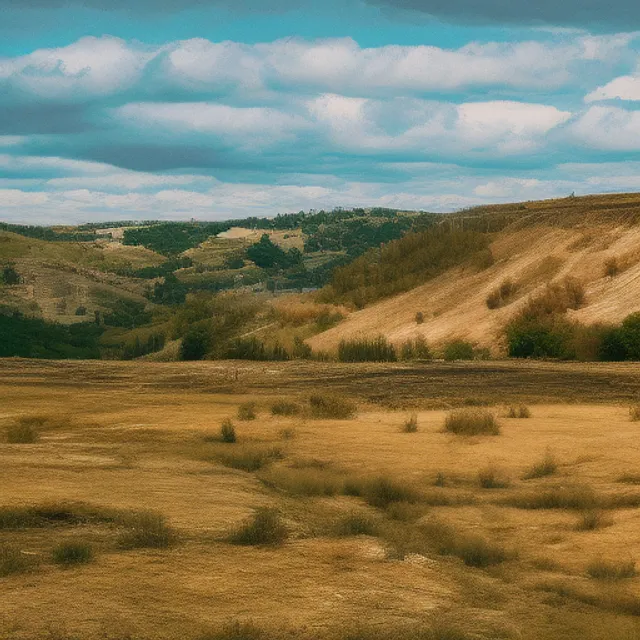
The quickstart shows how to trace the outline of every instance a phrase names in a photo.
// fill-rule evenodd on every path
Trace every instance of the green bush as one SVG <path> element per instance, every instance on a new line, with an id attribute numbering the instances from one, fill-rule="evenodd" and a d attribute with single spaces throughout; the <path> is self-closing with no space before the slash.
<path id="1" fill-rule="evenodd" d="M 395 362 L 397 358 L 395 347 L 387 341 L 386 337 L 380 336 L 373 339 L 356 339 L 348 341 L 344 340 L 340 342 L 338 350 L 338 360 L 341 362 Z"/>
<path id="2" fill-rule="evenodd" d="M 246 521 L 234 532 L 228 538 L 229 542 L 236 545 L 249 546 L 276 546 L 285 542 L 288 536 L 287 530 L 283 523 L 277 510 L 272 508 L 262 507 L 257 509 L 251 518 Z"/>
<path id="3" fill-rule="evenodd" d="M 309 399 L 311 417 L 317 419 L 349 419 L 355 416 L 357 408 L 355 404 L 349 400 L 339 396 L 327 394 L 313 394 Z"/>
<path id="4" fill-rule="evenodd" d="M 449 413 L 446 418 L 444 427 L 445 431 L 459 435 L 471 436 L 478 435 L 500 435 L 500 427 L 494 415 L 489 411 L 482 409 L 461 409 Z"/>
<path id="5" fill-rule="evenodd" d="M 458 339 L 449 342 L 444 346 L 443 355 L 445 361 L 470 360 L 474 360 L 474 348 L 472 344 L 466 341 Z"/>
<path id="6" fill-rule="evenodd" d="M 80 542 L 68 542 L 60 544 L 53 549 L 52 554 L 53 561 L 57 564 L 68 566 L 88 563 L 92 561 L 94 556 L 92 547 L 89 544 Z"/>

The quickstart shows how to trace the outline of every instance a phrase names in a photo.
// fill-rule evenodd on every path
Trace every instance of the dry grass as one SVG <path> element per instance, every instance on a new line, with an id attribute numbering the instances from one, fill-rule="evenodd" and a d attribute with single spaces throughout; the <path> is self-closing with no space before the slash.
<path id="1" fill-rule="evenodd" d="M 363 535 L 372 536 L 377 535 L 378 527 L 376 521 L 369 515 L 354 511 L 341 517 L 336 521 L 334 529 L 336 535 L 342 537 Z"/>
<path id="2" fill-rule="evenodd" d="M 231 544 L 245 546 L 277 546 L 283 544 L 286 540 L 288 536 L 287 530 L 281 519 L 278 511 L 272 508 L 263 507 L 256 510 L 252 517 L 246 521 L 227 538 Z"/>
<path id="3" fill-rule="evenodd" d="M 220 438 L 222 442 L 229 444 L 235 443 L 237 441 L 237 437 L 235 427 L 232 421 L 227 418 L 222 424 L 220 430 Z"/>
<path id="4" fill-rule="evenodd" d="M 29 424 L 17 423 L 6 428 L 6 441 L 10 444 L 30 444 L 34 443 L 38 440 L 39 434 L 33 426 Z"/>
<path id="5" fill-rule="evenodd" d="M 163 515 L 149 511 L 125 513 L 120 520 L 125 529 L 120 536 L 118 542 L 120 547 L 126 549 L 155 548 L 159 549 L 171 547 L 177 540 L 177 534 L 167 523 Z"/>
<path id="6" fill-rule="evenodd" d="M 401 429 L 402 433 L 416 433 L 418 430 L 418 423 L 417 414 L 413 414 L 407 418 L 404 422 Z"/>
<path id="7" fill-rule="evenodd" d="M 550 451 L 547 451 L 544 457 L 539 461 L 535 463 L 527 470 L 523 476 L 523 480 L 535 479 L 554 475 L 557 471 L 558 466 L 554 456 L 552 455 Z"/>
<path id="8" fill-rule="evenodd" d="M 239 420 L 244 421 L 248 421 L 255 420 L 257 416 L 256 413 L 256 402 L 246 402 L 239 406 L 237 415 Z"/>
<path id="9" fill-rule="evenodd" d="M 282 399 L 273 403 L 271 407 L 271 411 L 272 415 L 277 416 L 291 416 L 298 415 L 301 411 L 301 407 L 297 403 Z"/>
<path id="10" fill-rule="evenodd" d="M 332 419 L 345 420 L 353 418 L 356 414 L 357 408 L 355 404 L 346 398 L 340 396 L 323 393 L 311 395 L 309 399 L 310 411 L 310 417 L 316 419 Z"/>
<path id="11" fill-rule="evenodd" d="M 211 443 L 206 449 L 201 451 L 198 457 L 203 460 L 219 463 L 231 468 L 249 472 L 254 472 L 263 468 L 275 460 L 280 460 L 283 456 L 282 450 L 277 446 L 261 443 L 243 442 L 230 446 L 226 444 L 219 444 Z"/>
<path id="12" fill-rule="evenodd" d="M 344 481 L 343 476 L 330 469 L 314 468 L 293 468 L 277 466 L 269 469 L 259 476 L 268 486 L 277 488 L 295 496 L 333 496 L 342 492 Z"/>
<path id="13" fill-rule="evenodd" d="M 34 562 L 17 547 L 0 542 L 0 579 L 15 574 L 25 573 L 33 567 Z"/>
<path id="14" fill-rule="evenodd" d="M 591 508 L 584 511 L 580 516 L 576 526 L 576 529 L 580 531 L 592 531 L 607 527 L 613 524 L 612 518 L 606 513 L 600 509 L 596 508 Z"/>
<path id="15" fill-rule="evenodd" d="M 635 405 L 629 408 L 629 416 L 631 421 L 633 422 L 640 421 L 640 405 Z"/>
<path id="16" fill-rule="evenodd" d="M 547 487 L 532 491 L 515 494 L 504 499 L 504 503 L 514 507 L 530 510 L 545 509 L 574 509 L 586 511 L 596 508 L 599 502 L 598 498 L 590 486 L 582 485 L 566 486 Z"/>
<path id="17" fill-rule="evenodd" d="M 444 430 L 450 433 L 467 436 L 486 435 L 500 435 L 500 427 L 495 417 L 491 412 L 481 409 L 461 409 L 449 413 L 445 419 Z"/>
<path id="18" fill-rule="evenodd" d="M 378 476 L 369 478 L 352 478 L 345 480 L 344 489 L 345 494 L 362 498 L 369 504 L 374 507 L 383 509 L 388 507 L 394 503 L 416 503 L 420 501 L 421 497 L 419 492 L 414 488 L 408 484 L 397 481 L 385 476 Z"/>
<path id="19" fill-rule="evenodd" d="M 56 546 L 52 552 L 52 559 L 54 563 L 64 566 L 71 566 L 81 564 L 86 564 L 92 562 L 94 558 L 93 548 L 90 544 L 81 542 L 65 542 Z"/>
<path id="20" fill-rule="evenodd" d="M 486 489 L 501 489 L 506 488 L 510 485 L 510 481 L 504 471 L 499 469 L 495 465 L 491 465 L 486 467 L 478 472 L 478 483 L 481 488 Z"/>
<path id="21" fill-rule="evenodd" d="M 508 408 L 506 417 L 514 419 L 527 419 L 531 417 L 531 412 L 529 408 L 525 405 L 521 404 L 522 405 L 512 405 Z"/>
<path id="22" fill-rule="evenodd" d="M 636 569 L 634 560 L 618 561 L 614 561 L 598 558 L 591 561 L 587 567 L 587 573 L 590 577 L 598 580 L 615 581 L 632 578 L 636 576 Z"/>

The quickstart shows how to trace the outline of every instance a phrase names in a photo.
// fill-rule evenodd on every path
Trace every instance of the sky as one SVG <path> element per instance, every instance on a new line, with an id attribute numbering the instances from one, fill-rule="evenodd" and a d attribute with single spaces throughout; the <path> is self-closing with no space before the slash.
<path id="1" fill-rule="evenodd" d="M 336 207 L 376 206 L 449 212 L 480 204 L 621 191 L 640 191 L 640 4 L 635 0 L 483 0 L 135 0 L 0 0 L 0 220 L 28 225 L 152 219 L 212 220 Z"/>

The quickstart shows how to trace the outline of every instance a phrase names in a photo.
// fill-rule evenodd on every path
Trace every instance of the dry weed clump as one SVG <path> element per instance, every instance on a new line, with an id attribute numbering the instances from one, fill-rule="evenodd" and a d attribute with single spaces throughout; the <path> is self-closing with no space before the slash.
<path id="1" fill-rule="evenodd" d="M 242 404 L 238 408 L 238 419 L 242 421 L 251 421 L 256 419 L 256 402 L 247 402 Z"/>
<path id="2" fill-rule="evenodd" d="M 7 529 L 18 529 L 41 528 L 49 526 L 74 526 L 83 524 L 116 522 L 119 517 L 118 511 L 96 507 L 82 503 L 59 502 L 30 506 L 0 507 L 0 530 Z"/>
<path id="3" fill-rule="evenodd" d="M 215 461 L 229 467 L 249 472 L 253 472 L 261 469 L 275 460 L 281 459 L 283 455 L 282 451 L 279 447 L 257 443 L 240 443 L 231 448 L 225 445 L 221 445 L 200 453 L 200 458 L 209 461 Z"/>
<path id="4" fill-rule="evenodd" d="M 639 421 L 640 421 L 640 405 L 635 405 L 631 407 L 630 406 L 629 412 L 630 420 L 634 422 Z"/>
<path id="5" fill-rule="evenodd" d="M 6 441 L 11 444 L 31 444 L 36 442 L 39 438 L 41 432 L 65 426 L 69 423 L 69 419 L 65 417 L 57 415 L 42 414 L 20 415 L 14 423 L 8 426 L 6 430 Z"/>
<path id="6" fill-rule="evenodd" d="M 402 426 L 401 431 L 404 433 L 416 433 L 418 430 L 418 423 L 417 414 L 414 413 L 406 419 Z"/>
<path id="7" fill-rule="evenodd" d="M 598 558 L 591 561 L 587 567 L 587 573 L 590 577 L 598 580 L 615 581 L 632 578 L 636 576 L 636 572 L 635 561 L 631 560 L 621 561 L 614 561 Z"/>
<path id="8" fill-rule="evenodd" d="M 341 537 L 356 536 L 360 535 L 373 536 L 377 535 L 377 523 L 373 518 L 366 514 L 355 512 L 351 512 L 341 517 L 336 521 L 334 529 L 336 535 Z"/>
<path id="9" fill-rule="evenodd" d="M 265 507 L 261 507 L 256 510 L 251 518 L 247 520 L 235 531 L 228 537 L 228 541 L 232 544 L 244 546 L 277 546 L 283 544 L 288 537 L 288 533 L 277 510 L 273 508 Z"/>
<path id="10" fill-rule="evenodd" d="M 231 420 L 227 419 L 222 422 L 220 433 L 220 438 L 222 442 L 230 444 L 237 442 L 237 437 L 234 424 Z"/>
<path id="11" fill-rule="evenodd" d="M 513 419 L 527 419 L 531 417 L 531 412 L 529 408 L 523 404 L 518 405 L 512 405 L 508 408 L 506 417 Z"/>
<path id="12" fill-rule="evenodd" d="M 535 479 L 550 476 L 557 472 L 558 465 L 554 457 L 549 450 L 547 451 L 543 459 L 535 463 L 527 470 L 523 476 L 523 480 Z"/>
<path id="13" fill-rule="evenodd" d="M 0 546 L 0 578 L 6 577 L 13 574 L 24 573 L 32 568 L 33 562 L 29 557 L 22 553 L 20 549 L 14 546 L 2 543 Z"/>
<path id="14" fill-rule="evenodd" d="M 459 409 L 448 414 L 445 420 L 444 430 L 450 433 L 467 436 L 484 435 L 500 435 L 500 426 L 493 413 L 482 409 Z"/>
<path id="15" fill-rule="evenodd" d="M 504 499 L 504 504 L 518 508 L 534 510 L 539 509 L 566 509 L 587 511 L 599 507 L 599 500 L 592 488 L 585 485 L 578 485 L 574 486 L 565 486 L 547 487 L 537 490 L 513 495 Z"/>
<path id="16" fill-rule="evenodd" d="M 505 279 L 500 285 L 490 292 L 486 299 L 486 304 L 489 309 L 496 309 L 506 305 L 510 302 L 517 292 L 519 288 L 519 285 L 510 279 Z"/>
<path id="17" fill-rule="evenodd" d="M 613 522 L 610 516 L 600 509 L 596 508 L 588 509 L 582 512 L 576 525 L 576 529 L 580 531 L 592 531 L 611 526 Z"/>
<path id="18" fill-rule="evenodd" d="M 315 394 L 309 397 L 310 413 L 310 417 L 317 419 L 339 419 L 346 420 L 354 417 L 357 409 L 355 404 L 346 398 L 340 396 L 328 394 Z"/>
<path id="19" fill-rule="evenodd" d="M 360 497 L 373 507 L 384 509 L 395 503 L 415 503 L 420 502 L 421 495 L 414 488 L 406 484 L 391 479 L 385 476 L 378 476 L 372 478 L 350 479 L 346 480 L 344 486 L 344 493 L 348 495 Z"/>
<path id="20" fill-rule="evenodd" d="M 479 471 L 477 477 L 479 486 L 484 489 L 498 489 L 507 488 L 510 484 L 509 479 L 504 472 L 493 465 L 491 465 Z"/>
<path id="21" fill-rule="evenodd" d="M 343 477 L 330 469 L 279 467 L 267 470 L 260 476 L 263 482 L 270 486 L 274 487 L 296 496 L 333 496 L 341 493 L 343 486 Z"/>
<path id="22" fill-rule="evenodd" d="M 168 525 L 163 515 L 149 511 L 123 513 L 120 523 L 127 529 L 120 535 L 118 542 L 119 546 L 125 549 L 148 548 L 167 548 L 173 545 L 177 540 L 176 532 Z"/>
<path id="23" fill-rule="evenodd" d="M 271 411 L 272 415 L 277 416 L 293 416 L 298 415 L 301 411 L 301 407 L 296 403 L 282 399 L 273 403 L 271 407 Z"/>
<path id="24" fill-rule="evenodd" d="M 71 566 L 81 564 L 86 564 L 92 562 L 94 558 L 93 548 L 90 544 L 82 542 L 66 542 L 58 545 L 52 550 L 52 558 L 54 563 L 64 566 Z"/>

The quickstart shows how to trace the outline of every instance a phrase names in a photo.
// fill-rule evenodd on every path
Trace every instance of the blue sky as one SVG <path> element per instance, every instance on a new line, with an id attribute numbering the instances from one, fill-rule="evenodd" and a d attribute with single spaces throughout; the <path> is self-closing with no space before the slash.
<path id="1" fill-rule="evenodd" d="M 45 224 L 124 219 L 216 219 L 339 206 L 379 206 L 446 211 L 479 204 L 591 193 L 640 190 L 640 5 L 624 0 L 579 0 L 524 2 L 501 0 L 338 0 L 139 0 L 131 11 L 126 0 L 0 0 L 0 220 Z"/>

